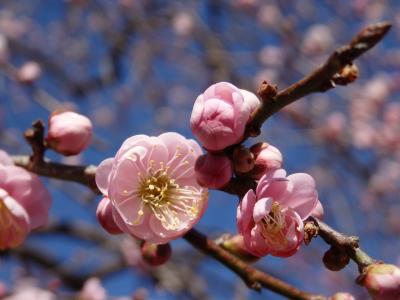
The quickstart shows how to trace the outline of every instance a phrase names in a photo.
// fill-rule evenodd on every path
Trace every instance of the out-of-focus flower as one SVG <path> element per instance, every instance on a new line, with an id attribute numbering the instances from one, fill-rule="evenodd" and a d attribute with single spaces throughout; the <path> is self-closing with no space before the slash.
<path id="1" fill-rule="evenodd" d="M 241 145 L 241 146 L 236 147 L 232 155 L 234 167 L 235 171 L 241 173 L 246 173 L 252 170 L 254 167 L 255 162 L 254 161 L 254 156 L 252 152 L 247 148 Z"/>
<path id="2" fill-rule="evenodd" d="M 20 83 L 27 84 L 31 84 L 38 79 L 41 75 L 42 71 L 41 67 L 37 62 L 31 61 L 22 65 L 20 69 L 18 70 L 17 75 L 17 79 Z"/>
<path id="3" fill-rule="evenodd" d="M 30 231 L 46 224 L 48 219 L 48 211 L 51 204 L 51 200 L 50 196 L 37 175 L 28 172 L 24 169 L 13 165 L 13 162 L 6 152 L 0 150 L 0 249 L 12 248 L 18 246 L 23 242 Z"/>
<path id="4" fill-rule="evenodd" d="M 400 268 L 394 265 L 390 264 L 374 264 L 369 266 L 363 279 L 363 283 L 374 300 L 400 300 Z"/>
<path id="5" fill-rule="evenodd" d="M 321 133 L 324 138 L 328 140 L 338 141 L 343 136 L 346 124 L 346 116 L 341 112 L 334 112 L 332 113 L 331 113 L 327 116 L 325 124 L 321 127 Z"/>
<path id="6" fill-rule="evenodd" d="M 167 244 L 163 244 L 159 245 L 151 243 L 146 242 L 142 242 L 141 250 L 142 256 L 145 262 L 152 266 L 156 266 L 161 265 L 167 262 L 171 256 L 172 251 L 169 243 Z"/>
<path id="7" fill-rule="evenodd" d="M 55 294 L 47 290 L 40 288 L 36 285 L 36 281 L 31 278 L 22 278 L 24 279 L 19 279 L 14 289 L 16 291 L 9 296 L 1 299 L 6 300 L 56 300 L 57 298 Z"/>
<path id="8" fill-rule="evenodd" d="M 324 213 L 324 209 L 321 202 L 320 203 L 319 199 L 316 206 L 311 213 L 312 216 L 317 218 L 321 220 L 323 219 Z"/>
<path id="9" fill-rule="evenodd" d="M 332 33 L 329 27 L 323 24 L 317 24 L 310 27 L 307 31 L 304 38 L 302 46 L 302 51 L 307 54 L 319 54 L 323 53 L 329 49 L 333 45 L 334 39 Z"/>
<path id="10" fill-rule="evenodd" d="M 258 143 L 250 147 L 250 151 L 254 154 L 255 163 L 254 167 L 249 174 L 251 176 L 256 179 L 259 179 L 267 172 L 272 170 L 281 168 L 283 159 L 281 152 L 275 147 L 267 143 Z"/>
<path id="11" fill-rule="evenodd" d="M 117 234 L 122 233 L 122 231 L 115 222 L 111 203 L 108 197 L 104 197 L 99 203 L 96 212 L 96 216 L 98 220 L 101 225 L 108 233 L 113 234 Z"/>
<path id="12" fill-rule="evenodd" d="M 195 161 L 202 152 L 198 144 L 193 140 L 189 140 L 178 134 L 170 132 L 156 137 L 151 137 L 144 135 L 136 135 L 125 140 L 115 157 L 104 160 L 96 170 L 96 183 L 102 193 L 110 199 L 115 222 L 121 230 L 138 238 L 152 243 L 163 244 L 184 234 L 197 223 L 203 214 L 207 205 L 207 189 L 203 188 L 196 182 L 194 171 Z"/>
<path id="13" fill-rule="evenodd" d="M 237 222 L 239 233 L 243 235 L 245 245 L 251 254 L 260 257 L 270 254 L 275 256 L 286 257 L 293 255 L 299 249 L 303 236 L 303 220 L 309 216 L 317 204 L 318 199 L 314 180 L 310 175 L 302 173 L 293 174 L 286 177 L 286 170 L 280 169 L 265 174 L 259 181 L 255 193 L 253 190 L 249 190 L 240 203 L 237 210 Z"/>
<path id="14" fill-rule="evenodd" d="M 4 62 L 8 59 L 9 53 L 8 41 L 5 35 L 1 34 L 0 35 L 0 62 Z"/>
<path id="15" fill-rule="evenodd" d="M 66 156 L 77 155 L 88 147 L 92 138 L 92 122 L 86 117 L 74 112 L 66 112 L 56 113 L 58 112 L 52 114 L 49 120 L 49 128 L 46 140 L 50 147 L 56 151 Z"/>
<path id="16" fill-rule="evenodd" d="M 173 17 L 172 22 L 172 27 L 177 35 L 184 37 L 186 37 L 190 36 L 193 31 L 194 27 L 194 16 L 193 16 L 186 12 L 179 12 Z"/>
<path id="17" fill-rule="evenodd" d="M 278 25 L 282 19 L 282 15 L 280 10 L 278 6 L 273 4 L 265 4 L 267 5 L 262 5 L 259 9 L 258 16 L 258 20 L 260 24 L 266 27 L 273 27 Z"/>
<path id="18" fill-rule="evenodd" d="M 254 97 L 246 91 L 243 92 L 230 83 L 224 82 L 220 82 L 211 86 L 202 94 L 196 100 L 193 109 L 190 122 L 193 134 L 198 138 L 204 147 L 211 151 L 218 151 L 238 142 L 243 136 L 246 125 L 252 112 L 257 106 L 257 98 L 253 93 Z"/>
<path id="19" fill-rule="evenodd" d="M 355 297 L 348 293 L 338 292 L 340 293 L 335 293 L 331 298 L 330 296 L 329 300 L 356 300 Z"/>
<path id="20" fill-rule="evenodd" d="M 197 182 L 202 186 L 215 189 L 220 188 L 226 185 L 230 180 L 233 174 L 233 168 L 231 160 L 225 155 L 221 155 L 209 153 L 201 156 L 196 160 L 195 166 L 195 173 Z"/>
<path id="21" fill-rule="evenodd" d="M 85 281 L 84 285 L 78 296 L 78 300 L 106 300 L 107 298 L 107 292 L 105 288 L 103 287 L 99 278 L 92 277 Z"/>

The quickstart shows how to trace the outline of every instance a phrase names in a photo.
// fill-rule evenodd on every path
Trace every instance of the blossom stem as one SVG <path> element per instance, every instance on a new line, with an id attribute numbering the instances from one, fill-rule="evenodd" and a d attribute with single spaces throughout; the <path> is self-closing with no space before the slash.
<path id="1" fill-rule="evenodd" d="M 291 299 L 306 300 L 322 300 L 327 298 L 321 295 L 312 294 L 298 289 L 280 280 L 252 267 L 238 258 L 231 254 L 226 250 L 216 244 L 213 240 L 209 239 L 204 235 L 195 229 L 191 229 L 183 238 L 194 247 L 217 260 L 241 277 L 248 287 L 255 290 L 260 291 L 262 287 L 266 288 Z"/>
<path id="2" fill-rule="evenodd" d="M 313 217 L 309 217 L 305 222 L 305 227 L 307 231 L 312 232 L 310 237 L 318 235 L 327 243 L 332 246 L 334 246 L 343 250 L 358 266 L 360 273 L 362 273 L 366 267 L 372 264 L 378 262 L 372 258 L 359 247 L 359 238 L 354 236 L 348 236 L 338 232 L 322 221 L 318 219 Z"/>

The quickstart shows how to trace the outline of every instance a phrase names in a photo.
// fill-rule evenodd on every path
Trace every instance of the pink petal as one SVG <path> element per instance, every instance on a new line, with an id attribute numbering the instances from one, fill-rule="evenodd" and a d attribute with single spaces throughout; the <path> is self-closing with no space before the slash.
<path id="1" fill-rule="evenodd" d="M 110 158 L 103 160 L 99 165 L 96 170 L 95 177 L 96 184 L 99 189 L 102 193 L 104 195 L 108 195 L 109 177 L 113 165 L 114 159 L 115 158 Z"/>
<path id="2" fill-rule="evenodd" d="M 255 205 L 256 201 L 256 196 L 253 190 L 249 190 L 245 195 L 239 205 L 237 211 L 237 223 L 239 232 L 243 235 L 249 228 L 250 226 L 254 225 L 253 214 L 253 209 Z"/>
<path id="3" fill-rule="evenodd" d="M 290 175 L 287 177 L 293 185 L 293 189 L 291 193 L 281 203 L 281 204 L 291 208 L 296 211 L 303 220 L 308 217 L 316 206 L 317 205 L 318 197 L 316 190 L 315 183 L 314 179 L 310 175 L 303 173 L 297 173 Z"/>
<path id="4" fill-rule="evenodd" d="M 274 202 L 272 198 L 261 198 L 263 199 L 259 199 L 255 204 L 253 212 L 253 218 L 255 223 L 257 223 L 263 219 L 266 215 L 268 215 L 271 209 L 273 202 Z"/>

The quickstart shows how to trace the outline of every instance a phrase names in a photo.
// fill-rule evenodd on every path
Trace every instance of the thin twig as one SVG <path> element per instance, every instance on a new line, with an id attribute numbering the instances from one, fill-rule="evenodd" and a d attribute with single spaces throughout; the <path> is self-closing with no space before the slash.
<path id="1" fill-rule="evenodd" d="M 246 137 L 253 136 L 258 134 L 263 123 L 275 113 L 291 103 L 309 94 L 317 92 L 323 92 L 330 88 L 334 87 L 333 77 L 344 67 L 352 63 L 357 58 L 373 47 L 384 37 L 392 25 L 387 22 L 382 22 L 367 27 L 357 34 L 350 43 L 337 49 L 328 59 L 323 65 L 304 78 L 288 87 L 279 93 L 274 97 L 262 100 L 262 105 L 255 112 L 246 129 Z"/>

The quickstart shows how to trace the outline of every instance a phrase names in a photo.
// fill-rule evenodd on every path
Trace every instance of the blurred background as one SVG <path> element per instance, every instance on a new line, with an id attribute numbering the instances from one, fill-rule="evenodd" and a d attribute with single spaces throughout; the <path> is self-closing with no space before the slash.
<path id="1" fill-rule="evenodd" d="M 48 152 L 50 159 L 69 164 L 96 164 L 115 153 L 125 138 L 137 134 L 157 135 L 166 131 L 176 131 L 190 138 L 189 118 L 194 100 L 210 85 L 219 81 L 228 81 L 239 87 L 255 92 L 263 80 L 277 84 L 280 90 L 298 80 L 322 63 L 335 48 L 346 42 L 365 25 L 384 20 L 392 22 L 394 28 L 382 42 L 356 62 L 360 72 L 359 80 L 346 87 L 339 87 L 322 94 L 313 94 L 294 103 L 267 121 L 259 138 L 248 141 L 248 146 L 263 140 L 281 149 L 287 173 L 306 172 L 315 176 L 321 201 L 325 209 L 325 221 L 338 230 L 361 238 L 361 245 L 372 257 L 400 265 L 400 203 L 398 197 L 400 190 L 400 49 L 399 45 L 400 1 L 340 0 L 265 1 L 259 0 L 189 0 L 183 1 L 141 0 L 1 0 L 0 5 L 0 147 L 12 154 L 29 154 L 30 150 L 23 138 L 23 133 L 37 118 L 46 121 L 53 110 L 70 109 L 87 115 L 94 124 L 95 137 L 91 147 L 81 155 L 67 158 Z M 111 300 L 123 296 L 130 299 L 284 299 L 265 290 L 260 294 L 249 290 L 238 277 L 213 260 L 202 255 L 181 240 L 173 241 L 173 258 L 163 267 L 151 268 L 142 261 L 136 245 L 128 236 L 109 236 L 96 222 L 95 209 L 100 198 L 86 188 L 73 183 L 44 179 L 53 197 L 50 226 L 32 234 L 25 244 L 15 251 L 0 253 L 0 282 L 11 293 L 27 286 L 45 289 L 56 295 L 57 299 L 70 299 L 77 296 L 87 278 L 98 277 Z M 317 239 L 289 259 L 266 257 L 255 264 L 267 272 L 307 291 L 329 295 L 339 291 L 353 292 L 357 299 L 367 299 L 363 289 L 353 282 L 358 273 L 354 263 L 338 273 L 324 269 L 321 259 L 328 247 Z M 197 228 L 211 237 L 236 232 L 236 198 L 214 190 L 210 193 L 209 208 Z"/>

